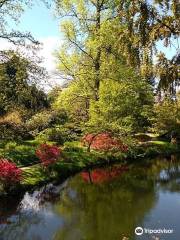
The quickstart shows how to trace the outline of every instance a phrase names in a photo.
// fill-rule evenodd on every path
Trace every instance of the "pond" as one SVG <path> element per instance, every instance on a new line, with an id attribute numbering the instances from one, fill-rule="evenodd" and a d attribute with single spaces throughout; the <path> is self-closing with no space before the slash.
<path id="1" fill-rule="evenodd" d="M 50 184 L 31 193 L 27 192 L 22 197 L 6 199 L 0 202 L 0 240 L 139 240 L 176 240 L 180 239 L 180 163 L 178 156 L 173 156 L 168 159 L 161 158 L 150 160 L 136 160 L 136 164 L 132 164 L 127 167 L 123 167 L 115 165 L 99 169 L 94 169 L 89 172 L 83 172 L 72 177 L 66 180 L 63 184 L 55 185 Z M 137 234 L 144 233 L 141 235 L 135 235 L 135 227 L 140 227 L 143 229 L 137 229 Z"/>

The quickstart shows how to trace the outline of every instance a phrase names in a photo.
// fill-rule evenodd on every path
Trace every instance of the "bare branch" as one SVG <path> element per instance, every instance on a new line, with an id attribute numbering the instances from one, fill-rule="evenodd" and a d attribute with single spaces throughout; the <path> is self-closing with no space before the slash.
<path id="1" fill-rule="evenodd" d="M 9 2 L 13 0 L 0 0 L 0 8 L 2 8 L 4 4 L 7 4 L 5 3 Z"/>
<path id="2" fill-rule="evenodd" d="M 93 60 L 94 63 L 94 58 L 87 52 L 76 42 L 72 40 L 72 39 L 68 37 L 68 40 L 74 45 L 82 52 L 86 55 Z"/>
<path id="3" fill-rule="evenodd" d="M 31 42 L 36 45 L 39 45 L 40 43 L 32 37 L 31 33 L 22 33 L 18 31 L 13 31 L 9 33 L 5 32 L 1 32 L 0 34 L 0 38 L 7 39 L 7 40 L 15 45 L 20 45 L 25 46 L 25 40 L 29 40 Z"/>

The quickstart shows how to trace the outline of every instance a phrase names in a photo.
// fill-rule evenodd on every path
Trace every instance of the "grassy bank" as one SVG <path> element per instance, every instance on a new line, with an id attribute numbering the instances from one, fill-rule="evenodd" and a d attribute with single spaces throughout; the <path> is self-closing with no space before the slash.
<path id="1" fill-rule="evenodd" d="M 20 191 L 30 189 L 52 181 L 61 181 L 66 178 L 84 169 L 89 169 L 96 166 L 102 166 L 106 164 L 117 163 L 128 164 L 129 161 L 138 161 L 143 158 L 150 158 L 158 155 L 162 155 L 167 156 L 180 152 L 180 148 L 176 145 L 163 141 L 152 141 L 144 142 L 133 148 L 130 148 L 127 153 L 105 153 L 93 151 L 87 153 L 87 149 L 81 146 L 79 142 L 68 143 L 67 142 L 63 148 L 63 153 L 61 159 L 57 163 L 53 165 L 51 171 L 44 170 L 35 155 L 35 151 L 39 144 L 38 142 L 32 141 L 27 141 L 19 143 L 10 142 L 0 146 L 0 157 L 7 158 L 16 163 L 23 171 L 23 180 L 21 184 L 18 189 Z"/>

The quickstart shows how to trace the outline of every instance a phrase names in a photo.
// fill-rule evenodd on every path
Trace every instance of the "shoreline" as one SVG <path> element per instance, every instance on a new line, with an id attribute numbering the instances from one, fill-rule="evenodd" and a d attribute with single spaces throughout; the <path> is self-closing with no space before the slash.
<path id="1" fill-rule="evenodd" d="M 153 146 L 145 146 L 147 147 L 142 146 L 134 151 L 129 152 L 126 154 L 121 153 L 119 156 L 107 153 L 107 154 L 98 153 L 93 151 L 89 153 L 80 149 L 78 153 L 78 151 L 64 152 L 63 154 L 64 160 L 59 160 L 55 165 L 54 163 L 53 169 L 51 173 L 43 170 L 40 164 L 37 164 L 21 168 L 24 173 L 24 178 L 21 184 L 8 193 L 0 191 L 0 198 L 5 197 L 13 196 L 24 193 L 27 191 L 33 191 L 37 188 L 52 182 L 53 183 L 57 182 L 60 183 L 64 181 L 68 178 L 82 171 L 86 170 L 90 170 L 97 167 L 102 167 L 113 164 L 122 164 L 122 166 L 127 165 L 137 160 L 142 160 L 146 158 L 158 157 L 159 156 L 170 157 L 171 155 L 180 153 L 180 149 L 178 145 L 174 145 L 167 142 L 162 148 L 162 144 L 157 144 Z"/>

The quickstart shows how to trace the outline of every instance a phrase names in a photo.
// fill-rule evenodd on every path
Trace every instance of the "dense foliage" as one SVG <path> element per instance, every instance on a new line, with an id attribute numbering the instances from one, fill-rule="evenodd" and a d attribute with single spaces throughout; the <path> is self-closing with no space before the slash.
<path id="1" fill-rule="evenodd" d="M 19 183 L 22 179 L 22 170 L 16 166 L 17 165 L 11 162 L 6 159 L 0 159 L 0 181 L 4 188 L 7 188 L 12 185 Z"/>
<path id="2" fill-rule="evenodd" d="M 122 143 L 122 141 L 118 140 L 119 139 L 113 137 L 108 133 L 100 133 L 98 134 L 89 134 L 85 135 L 82 139 L 82 143 L 86 146 L 87 146 L 89 150 L 92 149 L 103 151 L 107 151 L 116 150 L 123 152 L 127 152 L 129 147 Z"/>
<path id="3" fill-rule="evenodd" d="M 57 53 L 57 57 L 59 61 L 58 69 L 62 77 L 68 80 L 67 88 L 62 90 L 53 104 L 53 108 L 58 110 L 65 109 L 70 121 L 81 126 L 82 131 L 89 132 L 110 131 L 119 135 L 124 136 L 131 135 L 137 132 L 143 132 L 151 129 L 155 129 L 155 125 L 158 125 L 159 120 L 155 120 L 157 103 L 153 109 L 155 100 L 154 96 L 157 91 L 158 95 L 158 101 L 163 101 L 164 97 L 168 95 L 172 98 L 172 106 L 175 107 L 174 97 L 179 83 L 179 58 L 177 48 L 175 54 L 171 60 L 167 59 L 166 52 L 160 52 L 160 46 L 164 44 L 164 48 L 168 51 L 171 44 L 178 48 L 178 42 L 176 45 L 176 40 L 179 34 L 178 6 L 176 1 L 113 1 L 109 0 L 103 1 L 99 0 L 91 1 L 60 1 L 56 0 L 57 12 L 64 20 L 61 21 L 61 29 L 64 34 L 64 44 Z M 163 104 L 160 105 L 163 109 Z"/>
<path id="4" fill-rule="evenodd" d="M 56 162 L 59 158 L 61 154 L 61 149 L 56 146 L 54 146 L 46 144 L 41 144 L 37 150 L 36 151 L 36 156 L 40 159 L 41 163 L 44 166 L 42 167 L 47 167 L 52 164 Z"/>
<path id="5" fill-rule="evenodd" d="M 22 56 L 18 53 L 12 51 L 8 51 L 6 54 L 6 59 L 0 63 L 0 86 L 1 84 L 0 93 L 0 115 L 6 113 L 12 109 L 16 108 L 27 109 L 31 110 L 33 113 L 43 108 L 48 106 L 47 98 L 45 93 L 37 88 L 36 84 L 38 79 L 39 82 L 43 74 L 43 70 L 34 63 Z"/>
<path id="6" fill-rule="evenodd" d="M 175 130 L 178 134 L 179 136 L 180 132 L 180 102 L 178 98 L 177 101 L 175 101 L 169 98 L 165 98 L 164 101 L 155 104 L 154 107 L 154 116 L 152 120 L 153 124 L 153 130 L 156 132 L 161 134 L 170 133 Z"/>

